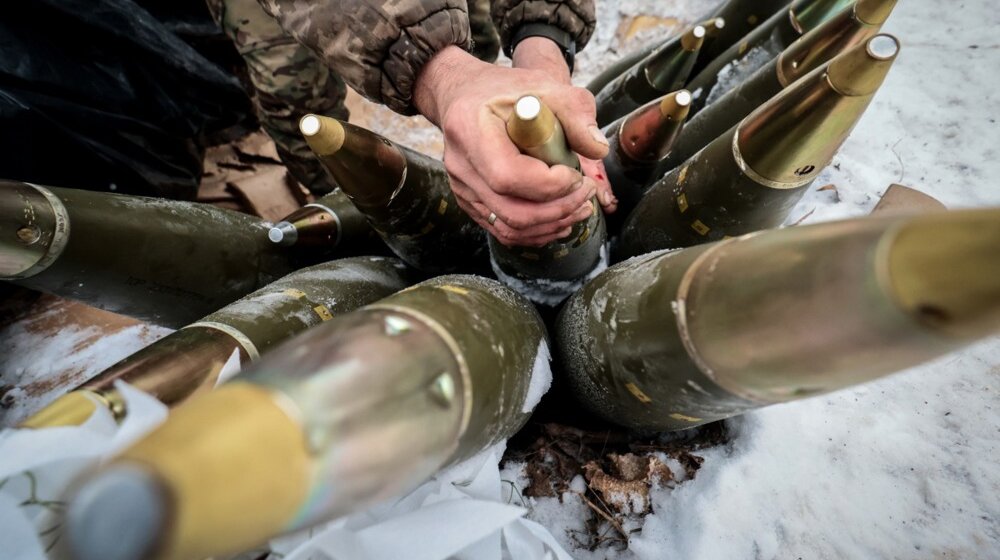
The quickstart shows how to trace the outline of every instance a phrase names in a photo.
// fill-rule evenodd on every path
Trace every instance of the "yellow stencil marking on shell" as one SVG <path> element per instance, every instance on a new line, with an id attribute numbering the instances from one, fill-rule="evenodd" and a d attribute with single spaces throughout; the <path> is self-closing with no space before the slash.
<path id="1" fill-rule="evenodd" d="M 691 225 L 692 229 L 693 229 L 698 233 L 703 236 L 707 234 L 710 230 L 710 228 L 699 220 L 695 220 Z"/>
<path id="2" fill-rule="evenodd" d="M 738 52 L 741 57 L 747 51 L 748 47 L 748 43 L 746 42 L 742 42 L 739 46 Z"/>
<path id="3" fill-rule="evenodd" d="M 591 233 L 591 231 L 589 227 L 587 227 L 581 234 L 578 239 L 579 244 L 580 243 L 584 243 L 590 237 Z"/>
<path id="4" fill-rule="evenodd" d="M 428 222 L 421 231 L 420 234 L 422 235 L 427 233 L 434 229 L 435 225 L 436 224 Z"/>
<path id="5" fill-rule="evenodd" d="M 454 293 L 461 295 L 466 295 L 469 293 L 467 289 L 458 286 L 447 284 L 438 287 L 442 290 Z"/>
<path id="6" fill-rule="evenodd" d="M 677 204 L 680 212 L 682 213 L 686 211 L 689 207 L 687 199 L 685 194 L 683 193 L 677 196 Z"/>
<path id="7" fill-rule="evenodd" d="M 438 214 L 443 215 L 446 211 L 448 207 L 448 202 L 443 197 L 440 202 L 437 210 Z"/>
<path id="8" fill-rule="evenodd" d="M 690 422 L 694 423 L 695 422 L 699 422 L 703 419 L 700 418 L 688 416 L 678 413 L 673 413 L 668 416 L 674 419 L 682 421 Z"/>
<path id="9" fill-rule="evenodd" d="M 758 18 L 756 15 L 751 15 L 747 18 L 747 22 L 751 25 L 756 25 Z"/>
<path id="10" fill-rule="evenodd" d="M 553 259 L 559 259 L 564 257 L 568 255 L 569 253 L 569 249 L 564 247 L 558 251 L 553 254 Z"/>
<path id="11" fill-rule="evenodd" d="M 629 382 L 625 386 L 633 396 L 635 396 L 641 403 L 648 404 L 652 402 L 652 399 L 647 395 L 633 383 Z"/>
<path id="12" fill-rule="evenodd" d="M 529 252 L 525 251 L 526 252 L 522 252 L 521 256 L 524 258 L 531 260 L 540 260 L 540 256 L 536 253 Z"/>
<path id="13" fill-rule="evenodd" d="M 685 183 L 689 167 L 690 166 L 684 166 L 679 173 L 678 178 L 678 183 L 679 185 L 683 185 Z"/>
<path id="14" fill-rule="evenodd" d="M 313 308 L 314 312 L 320 317 L 322 321 L 327 321 L 333 318 L 333 316 L 329 309 L 323 305 L 319 305 Z"/>
<path id="15" fill-rule="evenodd" d="M 306 296 L 307 294 L 299 289 L 290 288 L 283 291 L 282 293 L 288 296 L 292 297 L 296 299 L 300 299 Z"/>

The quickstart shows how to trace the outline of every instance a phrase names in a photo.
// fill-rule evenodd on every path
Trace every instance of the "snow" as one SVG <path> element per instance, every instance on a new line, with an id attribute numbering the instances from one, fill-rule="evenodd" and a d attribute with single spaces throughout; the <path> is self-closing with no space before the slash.
<path id="1" fill-rule="evenodd" d="M 549 348 L 544 337 L 539 343 L 532 369 L 529 385 L 524 404 L 522 406 L 522 412 L 528 413 L 534 410 L 544 395 L 550 388 L 552 381 L 552 373 L 550 364 L 551 356 Z"/>
<path id="2" fill-rule="evenodd" d="M 78 385 L 111 365 L 170 333 L 170 329 L 144 324 L 128 326 L 110 333 L 99 328 L 81 328 L 75 325 L 62 329 L 59 336 L 42 338 L 38 333 L 39 326 L 60 319 L 63 309 L 58 306 L 28 319 L 0 328 L 0 384 L 18 387 L 7 393 L 4 405 L 0 410 L 0 425 L 12 425 L 22 420 L 42 406 L 53 400 L 70 386 Z M 32 387 L 31 393 L 24 391 L 21 386 Z M 59 382 L 47 381 L 58 376 Z"/>
<path id="3" fill-rule="evenodd" d="M 751 49 L 744 57 L 725 66 L 718 74 L 718 80 L 708 94 L 707 103 L 713 103 L 751 76 L 774 58 L 781 50 L 773 38 L 765 44 Z"/>

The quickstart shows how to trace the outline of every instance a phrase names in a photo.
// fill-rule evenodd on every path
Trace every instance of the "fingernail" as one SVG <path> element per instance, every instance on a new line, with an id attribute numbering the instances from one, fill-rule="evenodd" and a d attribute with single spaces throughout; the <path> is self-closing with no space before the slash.
<path id="1" fill-rule="evenodd" d="M 575 191 L 582 187 L 584 185 L 586 177 L 581 177 L 581 178 L 571 186 L 572 190 Z"/>
<path id="2" fill-rule="evenodd" d="M 589 131 L 595 141 L 605 146 L 610 145 L 606 137 L 596 125 L 590 125 Z"/>
<path id="3" fill-rule="evenodd" d="M 559 238 L 564 238 L 569 236 L 572 232 L 572 227 L 568 227 L 559 233 Z"/>
<path id="4" fill-rule="evenodd" d="M 607 206 L 611 204 L 612 202 L 612 196 L 610 192 L 606 191 L 602 193 L 602 197 L 603 205 Z"/>

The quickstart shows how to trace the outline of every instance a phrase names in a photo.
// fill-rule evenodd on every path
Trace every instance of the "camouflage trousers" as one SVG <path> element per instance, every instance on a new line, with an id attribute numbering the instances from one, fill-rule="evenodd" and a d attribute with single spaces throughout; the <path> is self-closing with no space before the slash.
<path id="1" fill-rule="evenodd" d="M 246 63 L 253 88 L 258 117 L 265 132 L 274 140 L 279 155 L 293 177 L 301 184 L 317 195 L 335 189 L 333 180 L 311 152 L 298 131 L 298 121 L 304 114 L 315 113 L 346 120 L 350 114 L 344 104 L 347 91 L 344 81 L 309 50 L 284 32 L 277 22 L 262 9 L 257 0 L 207 0 L 209 9 Z M 494 61 L 499 49 L 499 39 L 489 17 L 489 0 L 468 0 L 475 55 L 485 60 Z"/>

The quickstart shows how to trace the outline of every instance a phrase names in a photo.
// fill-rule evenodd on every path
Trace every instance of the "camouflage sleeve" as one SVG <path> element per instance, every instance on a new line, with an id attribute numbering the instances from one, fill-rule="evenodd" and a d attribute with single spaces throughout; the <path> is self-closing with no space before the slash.
<path id="1" fill-rule="evenodd" d="M 324 62 L 339 73 L 343 79 L 361 94 L 402 114 L 414 114 L 412 91 L 420 69 L 437 52 L 450 45 L 455 45 L 468 49 L 471 42 L 466 0 L 259 0 L 264 9 L 277 19 L 283 28 L 297 40 L 316 52 Z"/>
<path id="2" fill-rule="evenodd" d="M 510 56 L 510 39 L 519 26 L 529 23 L 544 23 L 552 25 L 565 31 L 573 37 L 578 51 L 584 47 L 593 33 L 596 24 L 594 0 L 494 0 L 492 4 L 492 16 L 498 30 L 505 53 Z"/>

